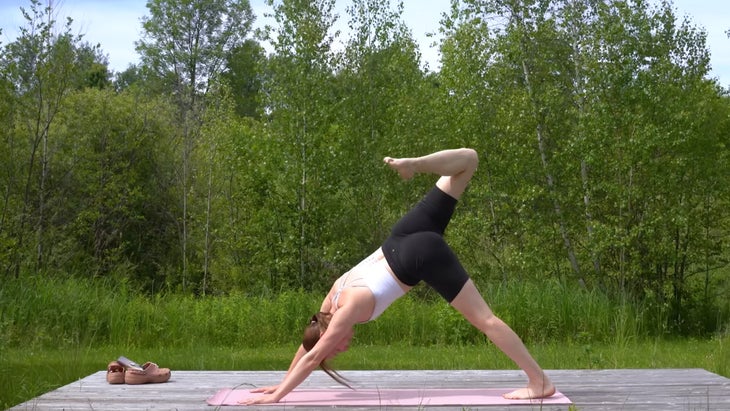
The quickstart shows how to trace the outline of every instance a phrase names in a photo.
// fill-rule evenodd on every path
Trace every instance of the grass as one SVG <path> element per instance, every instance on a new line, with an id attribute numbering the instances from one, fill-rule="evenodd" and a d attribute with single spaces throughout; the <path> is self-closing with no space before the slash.
<path id="1" fill-rule="evenodd" d="M 265 347 L 290 343 L 292 335 L 298 335 L 313 312 L 319 307 L 323 295 L 301 291 L 288 291 L 270 295 L 250 296 L 240 294 L 199 298 L 177 294 L 148 296 L 138 294 L 124 285 L 85 280 L 32 277 L 0 285 L 0 347 L 109 346 L 121 345 L 142 348 L 200 346 L 238 346 L 244 341 L 248 347 Z M 484 286 L 483 293 L 496 313 L 528 343 L 545 343 L 553 341 L 606 342 L 622 344 L 633 339 L 643 339 L 663 333 L 655 324 L 663 313 L 622 302 L 615 302 L 599 292 L 566 286 L 556 281 L 546 281 L 540 284 L 516 283 L 509 286 Z M 482 342 L 484 337 L 438 296 L 421 292 L 419 296 L 411 293 L 395 302 L 377 321 L 362 326 L 358 332 L 362 344 L 383 345 L 401 341 L 416 342 L 420 345 L 466 345 Z M 722 313 L 721 318 L 727 318 L 730 314 Z"/>
<path id="2" fill-rule="evenodd" d="M 18 348 L 3 350 L 0 356 L 0 366 L 4 371 L 0 376 L 0 407 L 7 408 L 106 368 L 108 362 L 123 354 L 139 361 L 153 360 L 162 366 L 177 370 L 286 370 L 295 349 L 295 345 L 280 345 L 264 349 L 239 347 L 176 348 L 172 347 L 140 348 L 113 346 L 96 348 L 38 349 L 30 350 Z M 614 344 L 573 344 L 551 343 L 531 346 L 530 350 L 545 369 L 673 368 L 702 368 L 730 378 L 730 337 L 702 340 L 652 340 L 631 342 L 618 346 Z M 456 346 L 436 345 L 427 347 L 398 344 L 389 346 L 377 345 L 370 346 L 354 344 L 349 351 L 336 358 L 332 365 L 346 374 L 348 370 L 391 369 L 514 369 L 515 365 L 490 343 Z"/>

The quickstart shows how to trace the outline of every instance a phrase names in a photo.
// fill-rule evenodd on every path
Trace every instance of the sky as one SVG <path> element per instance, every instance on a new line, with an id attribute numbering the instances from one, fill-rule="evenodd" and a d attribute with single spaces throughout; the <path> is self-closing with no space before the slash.
<path id="1" fill-rule="evenodd" d="M 40 0 L 42 4 L 52 1 L 57 12 L 56 21 L 64 24 L 66 16 L 73 19 L 72 29 L 75 34 L 84 34 L 84 40 L 92 44 L 100 43 L 102 51 L 107 55 L 111 71 L 120 72 L 139 61 L 134 44 L 141 36 L 141 18 L 147 14 L 146 0 Z M 670 0 L 679 19 L 686 17 L 695 25 L 707 33 L 706 44 L 711 54 L 711 77 L 718 79 L 721 86 L 730 89 L 730 39 L 725 32 L 730 30 L 730 4 L 725 0 Z M 423 63 L 435 71 L 440 66 L 438 49 L 433 44 L 436 38 L 426 36 L 430 33 L 437 33 L 442 14 L 449 10 L 451 0 L 403 0 L 404 6 L 403 19 L 420 45 Z M 14 40 L 19 32 L 18 27 L 26 25 L 20 10 L 20 6 L 29 9 L 30 0 L 0 0 L 0 44 L 4 45 Z M 256 27 L 271 21 L 263 16 L 272 10 L 262 0 L 249 0 L 256 17 Z M 336 0 L 336 12 L 340 17 L 338 28 L 344 32 L 347 26 L 346 8 L 351 2 L 347 0 Z M 657 3 L 661 0 L 649 0 Z"/>

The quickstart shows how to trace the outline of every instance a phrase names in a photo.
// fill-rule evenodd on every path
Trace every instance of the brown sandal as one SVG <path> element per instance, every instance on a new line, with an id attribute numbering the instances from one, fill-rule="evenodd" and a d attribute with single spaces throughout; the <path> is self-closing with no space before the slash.
<path id="1" fill-rule="evenodd" d="M 113 361 L 108 364 L 107 370 L 106 379 L 109 384 L 125 384 L 125 369 L 118 361 Z"/>
<path id="2" fill-rule="evenodd" d="M 147 362 L 142 366 L 143 370 L 138 370 L 129 368 L 124 375 L 124 382 L 128 384 L 164 383 L 170 379 L 171 373 L 169 368 L 159 368 L 156 363 Z"/>

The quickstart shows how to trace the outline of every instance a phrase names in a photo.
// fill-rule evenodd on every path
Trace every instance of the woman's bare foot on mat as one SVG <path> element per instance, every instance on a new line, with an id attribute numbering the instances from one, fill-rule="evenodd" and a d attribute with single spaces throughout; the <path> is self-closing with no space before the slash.
<path id="1" fill-rule="evenodd" d="M 546 381 L 546 382 L 535 387 L 529 385 L 525 388 L 519 389 L 503 395 L 504 399 L 512 399 L 516 400 L 521 399 L 536 399 L 549 397 L 555 394 L 555 388 L 550 381 Z"/>
<path id="2" fill-rule="evenodd" d="M 408 158 L 397 159 L 390 157 L 385 157 L 384 162 L 398 173 L 402 179 L 407 180 L 411 179 L 415 174 L 416 171 L 412 159 Z"/>

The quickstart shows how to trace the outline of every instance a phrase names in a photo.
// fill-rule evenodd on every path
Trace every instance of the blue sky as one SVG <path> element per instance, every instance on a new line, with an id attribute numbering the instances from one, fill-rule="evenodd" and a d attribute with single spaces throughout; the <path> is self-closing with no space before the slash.
<path id="1" fill-rule="evenodd" d="M 84 39 L 92 44 L 100 43 L 103 51 L 108 57 L 111 70 L 122 71 L 130 64 L 139 62 L 133 43 L 140 38 L 141 17 L 147 14 L 146 0 L 52 0 L 58 13 L 57 21 L 64 22 L 67 15 L 74 20 L 73 26 L 74 32 L 84 34 Z M 730 6 L 726 0 L 674 0 L 672 2 L 679 18 L 686 16 L 697 26 L 704 29 L 707 34 L 707 45 L 711 53 L 712 77 L 718 78 L 721 85 L 726 88 L 730 88 L 730 40 L 724 31 L 730 30 Z M 431 68 L 437 68 L 439 64 L 438 49 L 429 46 L 434 42 L 434 38 L 428 38 L 425 34 L 437 32 L 442 13 L 449 10 L 451 0 L 404 0 L 404 20 L 420 45 L 423 61 L 428 63 Z M 2 31 L 0 42 L 6 44 L 14 39 L 18 32 L 18 27 L 25 23 L 19 10 L 20 6 L 29 8 L 30 0 L 0 0 L 0 27 Z M 265 12 L 270 11 L 263 0 L 250 0 L 257 18 L 257 24 L 263 24 Z M 341 17 L 339 29 L 344 31 L 347 26 L 345 9 L 351 2 L 344 0 L 337 0 L 337 12 Z M 40 0 L 44 4 L 49 0 Z M 650 0 L 656 2 L 661 0 Z"/>

